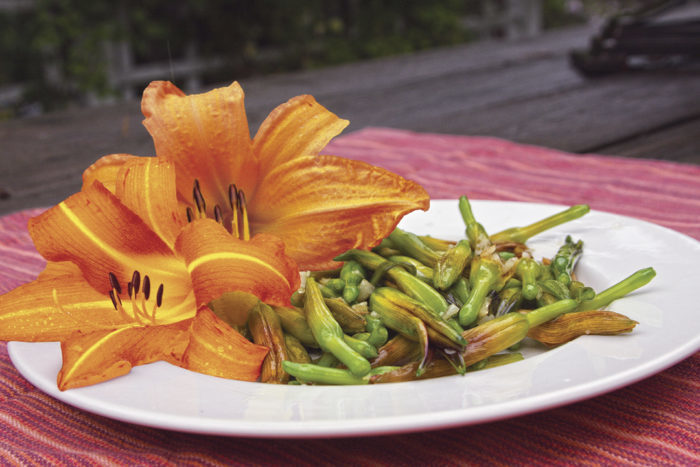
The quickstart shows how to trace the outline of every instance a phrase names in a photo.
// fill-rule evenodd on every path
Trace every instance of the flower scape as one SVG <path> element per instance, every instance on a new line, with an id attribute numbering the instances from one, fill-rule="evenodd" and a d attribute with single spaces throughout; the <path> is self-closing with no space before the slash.
<path id="1" fill-rule="evenodd" d="M 304 94 L 274 108 L 251 140 L 244 104 L 244 94 L 238 83 L 189 97 L 170 82 L 152 82 L 143 93 L 144 124 L 154 140 L 155 158 L 113 153 L 99 159 L 84 171 L 82 190 L 30 220 L 27 227 L 36 248 L 48 263 L 37 279 L 0 296 L 0 339 L 32 342 L 60 341 L 63 361 L 56 383 L 61 390 L 91 385 L 127 374 L 133 366 L 162 360 L 192 371 L 235 380 L 298 384 L 368 384 L 458 374 L 523 359 L 514 347 L 528 336 L 549 346 L 559 345 L 586 333 L 615 334 L 631 331 L 637 323 L 624 316 L 601 308 L 652 280 L 655 272 L 649 267 L 597 294 L 576 279 L 574 269 L 584 246 L 568 237 L 554 258 L 536 262 L 524 242 L 535 234 L 585 214 L 589 208 L 583 204 L 525 227 L 513 228 L 490 236 L 474 218 L 467 197 L 461 197 L 459 208 L 466 227 L 463 240 L 450 242 L 403 231 L 396 226 L 406 213 L 429 207 L 429 196 L 420 185 L 379 167 L 319 152 L 349 124 Z"/>

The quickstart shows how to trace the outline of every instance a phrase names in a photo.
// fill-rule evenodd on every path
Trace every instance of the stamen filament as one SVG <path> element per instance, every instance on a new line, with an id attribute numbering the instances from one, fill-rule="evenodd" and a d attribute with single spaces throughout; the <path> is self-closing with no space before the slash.
<path id="1" fill-rule="evenodd" d="M 238 199 L 239 203 L 238 208 L 240 211 L 242 219 L 242 232 L 243 240 L 248 241 L 250 238 L 250 233 L 248 221 L 246 201 L 245 195 L 242 190 L 238 192 L 238 196 L 239 195 Z"/>

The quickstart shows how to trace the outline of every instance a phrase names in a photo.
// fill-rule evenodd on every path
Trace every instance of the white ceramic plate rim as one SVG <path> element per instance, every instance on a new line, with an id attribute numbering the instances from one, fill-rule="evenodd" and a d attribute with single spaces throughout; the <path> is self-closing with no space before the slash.
<path id="1" fill-rule="evenodd" d="M 162 362 L 135 368 L 129 375 L 94 386 L 60 392 L 56 386 L 56 374 L 62 362 L 58 343 L 11 343 L 7 346 L 13 363 L 26 379 L 43 391 L 57 399 L 88 412 L 131 423 L 179 431 L 233 436 L 310 438 L 388 434 L 437 429 L 487 422 L 540 411 L 596 396 L 644 379 L 678 362 L 700 349 L 700 328 L 689 275 L 681 272 L 700 261 L 700 243 L 678 232 L 628 217 L 593 210 L 586 216 L 530 240 L 536 256 L 551 256 L 567 233 L 587 243 L 579 268 L 583 280 L 600 290 L 640 268 L 654 266 L 658 275 L 647 288 L 615 303 L 611 309 L 625 313 L 641 323 L 633 333 L 623 336 L 584 336 L 559 348 L 545 352 L 532 342 L 524 347 L 525 361 L 476 373 L 424 381 L 360 387 L 321 387 L 279 386 L 231 381 L 190 372 Z M 515 225 L 524 225 L 565 208 L 546 204 L 475 200 L 471 202 L 476 216 L 491 233 Z M 457 239 L 462 235 L 463 225 L 454 200 L 432 200 L 430 211 L 409 214 L 400 225 L 413 232 Z"/>

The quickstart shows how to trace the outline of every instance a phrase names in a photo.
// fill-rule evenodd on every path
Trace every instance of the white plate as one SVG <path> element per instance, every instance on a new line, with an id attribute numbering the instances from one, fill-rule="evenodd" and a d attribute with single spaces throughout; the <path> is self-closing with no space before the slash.
<path id="1" fill-rule="evenodd" d="M 62 362 L 58 343 L 10 343 L 9 350 L 13 363 L 30 382 L 53 397 L 84 410 L 115 419 L 165 429 L 211 434 L 260 437 L 326 437 L 383 434 L 436 429 L 486 422 L 542 410 L 596 396 L 655 374 L 700 349 L 700 324 L 697 295 L 697 266 L 700 262 L 700 243 L 686 236 L 647 222 L 601 212 L 591 212 L 586 216 L 545 233 L 529 241 L 537 256 L 552 256 L 567 233 L 584 240 L 584 255 L 577 270 L 581 279 L 599 291 L 647 265 L 655 268 L 658 276 L 643 289 L 613 304 L 612 309 L 626 314 L 640 323 L 631 334 L 619 336 L 585 336 L 546 353 L 533 342 L 525 346 L 525 361 L 466 375 L 414 382 L 355 387 L 305 386 L 282 386 L 232 381 L 190 372 L 161 362 L 134 368 L 130 374 L 101 384 L 62 392 L 56 388 L 56 376 Z M 559 211 L 563 206 L 509 202 L 473 201 L 474 216 L 491 232 L 529 223 Z M 454 239 L 462 237 L 464 227 L 455 201 L 433 201 L 430 211 L 413 213 L 402 220 L 401 227 L 416 233 Z"/>

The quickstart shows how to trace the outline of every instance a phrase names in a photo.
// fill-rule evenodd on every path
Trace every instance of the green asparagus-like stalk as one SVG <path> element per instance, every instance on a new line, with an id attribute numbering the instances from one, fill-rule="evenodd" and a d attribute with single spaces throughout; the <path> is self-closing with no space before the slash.
<path id="1" fill-rule="evenodd" d="M 282 364 L 283 369 L 289 374 L 302 381 L 309 383 L 313 383 L 335 385 L 359 385 L 368 384 L 372 377 L 395 369 L 397 367 L 378 367 L 373 369 L 362 376 L 358 376 L 347 370 L 335 368 L 330 368 L 312 364 L 297 363 L 285 360 Z"/>
<path id="2" fill-rule="evenodd" d="M 476 254 L 478 254 L 492 243 L 486 231 L 482 225 L 476 221 L 472 211 L 471 206 L 466 196 L 460 196 L 458 206 L 466 227 L 466 234 Z"/>
<path id="3" fill-rule="evenodd" d="M 493 243 L 498 243 L 512 241 L 521 243 L 525 243 L 528 239 L 542 232 L 561 224 L 579 218 L 590 211 L 589 205 L 575 205 L 561 212 L 524 227 L 513 227 L 494 234 L 490 238 Z"/>
<path id="4" fill-rule="evenodd" d="M 604 307 L 616 300 L 647 284 L 655 277 L 656 273 L 654 269 L 649 267 L 637 271 L 623 280 L 599 293 L 592 299 L 581 302 L 578 311 L 593 310 L 599 309 Z"/>

